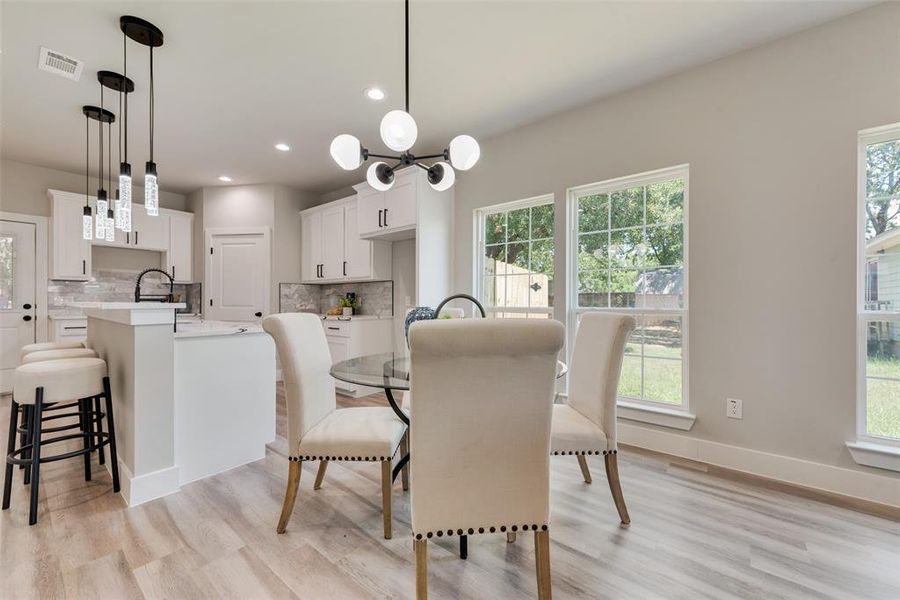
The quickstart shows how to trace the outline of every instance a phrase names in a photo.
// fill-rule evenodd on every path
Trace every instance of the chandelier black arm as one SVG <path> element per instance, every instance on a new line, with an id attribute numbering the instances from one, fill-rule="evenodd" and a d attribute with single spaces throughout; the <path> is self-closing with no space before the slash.
<path id="1" fill-rule="evenodd" d="M 448 151 L 444 151 L 444 152 L 437 154 L 418 156 L 414 157 L 418 160 L 423 160 L 435 158 L 441 158 L 448 159 Z"/>
<path id="2" fill-rule="evenodd" d="M 430 169 L 431 168 L 425 165 L 420 162 L 416 162 L 415 165 L 421 168 L 426 171 L 429 171 Z"/>
<path id="3" fill-rule="evenodd" d="M 390 160 L 402 160 L 402 157 L 386 155 L 375 154 L 371 153 L 367 153 L 367 157 L 387 159 Z"/>

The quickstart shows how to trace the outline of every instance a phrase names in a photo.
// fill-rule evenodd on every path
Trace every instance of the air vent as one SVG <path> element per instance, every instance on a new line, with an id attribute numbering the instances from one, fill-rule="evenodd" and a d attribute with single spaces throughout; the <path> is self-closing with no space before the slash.
<path id="1" fill-rule="evenodd" d="M 74 81 L 78 81 L 82 72 L 84 65 L 82 61 L 50 49 L 43 47 L 41 49 L 38 67 L 41 70 L 56 74 Z"/>

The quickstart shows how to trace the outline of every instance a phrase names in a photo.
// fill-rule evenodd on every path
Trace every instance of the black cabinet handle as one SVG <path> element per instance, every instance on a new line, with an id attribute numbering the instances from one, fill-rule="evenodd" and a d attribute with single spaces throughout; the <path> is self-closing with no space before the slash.
<path id="1" fill-rule="evenodd" d="M 82 260 L 83 266 L 83 275 L 86 274 L 86 260 L 84 259 Z"/>
<path id="2" fill-rule="evenodd" d="M 175 279 L 175 265 L 173 265 L 172 268 L 172 278 Z"/>
<path id="3" fill-rule="evenodd" d="M 343 264 L 343 276 L 347 277 L 347 261 L 344 261 Z"/>
<path id="4" fill-rule="evenodd" d="M 383 227 L 382 222 L 382 213 L 385 212 L 381 208 L 378 212 L 378 220 L 379 218 L 378 224 L 379 228 Z"/>
<path id="5" fill-rule="evenodd" d="M 27 303 L 23 305 L 23 309 L 28 310 L 32 308 L 32 305 L 29 303 Z"/>
<path id="6" fill-rule="evenodd" d="M 88 328 L 85 326 L 66 326 L 62 329 L 69 330 L 84 330 Z"/>
<path id="7" fill-rule="evenodd" d="M 126 245 L 129 245 L 130 243 L 130 232 L 126 232 Z"/>
<path id="8" fill-rule="evenodd" d="M 330 330 L 334 330 L 338 331 L 341 329 L 338 327 L 328 326 L 329 331 Z"/>
<path id="9" fill-rule="evenodd" d="M 262 312 L 256 312 L 253 314 L 257 317 L 262 317 Z"/>
<path id="10" fill-rule="evenodd" d="M 136 245 L 138 245 L 138 232 L 137 230 L 133 233 L 135 234 L 134 237 L 135 238 L 134 243 Z"/>
<path id="11" fill-rule="evenodd" d="M 385 208 L 384 211 L 384 227 L 388 227 L 387 217 L 388 215 L 388 209 Z"/>
<path id="12" fill-rule="evenodd" d="M 32 316 L 30 315 L 25 315 L 21 318 L 23 318 L 23 320 L 27 322 L 32 320 Z"/>

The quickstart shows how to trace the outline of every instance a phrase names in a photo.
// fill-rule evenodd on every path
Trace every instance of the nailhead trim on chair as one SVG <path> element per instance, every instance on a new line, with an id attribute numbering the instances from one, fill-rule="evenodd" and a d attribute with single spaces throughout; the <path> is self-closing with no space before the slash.
<path id="1" fill-rule="evenodd" d="M 555 451 L 550 454 L 554 455 L 600 455 L 617 454 L 617 450 L 604 450 L 602 451 Z"/>
<path id="2" fill-rule="evenodd" d="M 290 461 L 314 461 L 318 460 L 339 461 L 356 461 L 377 462 L 393 460 L 399 450 L 399 445 L 391 456 L 365 456 L 361 457 L 357 456 L 315 456 L 311 455 L 295 456 L 290 456 L 288 457 Z"/>
<path id="3" fill-rule="evenodd" d="M 504 525 L 499 527 L 495 526 L 474 528 L 468 528 L 466 533 L 462 528 L 455 531 L 451 529 L 445 530 L 430 531 L 423 533 L 417 533 L 414 537 L 418 540 L 425 538 L 429 539 L 433 537 L 442 537 L 446 534 L 447 536 L 460 535 L 474 535 L 476 532 L 480 534 L 487 532 L 491 533 L 511 531 L 515 532 L 519 530 L 524 531 L 530 530 L 535 531 L 539 529 L 543 531 L 548 531 L 548 524 L 539 525 L 535 524 L 525 524 L 520 527 L 516 525 L 508 526 Z"/>

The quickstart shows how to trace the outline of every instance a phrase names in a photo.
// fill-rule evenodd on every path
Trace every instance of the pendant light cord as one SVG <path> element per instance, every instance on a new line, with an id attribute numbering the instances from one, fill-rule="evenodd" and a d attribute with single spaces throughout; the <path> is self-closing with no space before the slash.
<path id="1" fill-rule="evenodd" d="M 128 163 L 128 112 L 127 78 L 127 38 L 123 30 L 123 88 L 125 89 L 124 112 L 125 133 L 124 134 L 124 153 L 125 163 Z"/>
<path id="2" fill-rule="evenodd" d="M 123 77 L 119 94 L 119 109 L 118 113 L 120 118 L 118 122 L 117 132 L 118 134 L 118 162 L 121 163 L 122 155 L 122 101 L 123 89 L 127 89 L 127 79 Z"/>
<path id="3" fill-rule="evenodd" d="M 149 105 L 150 121 L 150 162 L 154 162 L 154 79 L 153 46 L 150 46 L 150 101 Z"/>
<path id="4" fill-rule="evenodd" d="M 409 0 L 405 0 L 405 109 L 408 114 L 409 112 Z"/>
<path id="5" fill-rule="evenodd" d="M 108 187 L 108 191 L 111 195 L 112 191 L 112 186 L 111 149 L 111 130 L 112 120 L 107 125 L 107 143 L 106 147 L 107 157 L 107 171 L 106 171 Z"/>
<path id="6" fill-rule="evenodd" d="M 89 118 L 85 112 L 86 149 L 85 178 L 86 176 L 85 187 L 85 206 L 89 206 L 89 156 L 90 152 L 89 145 Z"/>
<path id="7" fill-rule="evenodd" d="M 101 94 L 100 113 L 98 121 L 99 156 L 99 161 L 98 172 L 99 176 L 98 183 L 98 189 L 102 191 L 104 182 L 103 179 L 104 174 L 103 155 L 103 124 L 105 108 L 104 107 L 104 87 L 101 82 L 100 86 Z"/>

